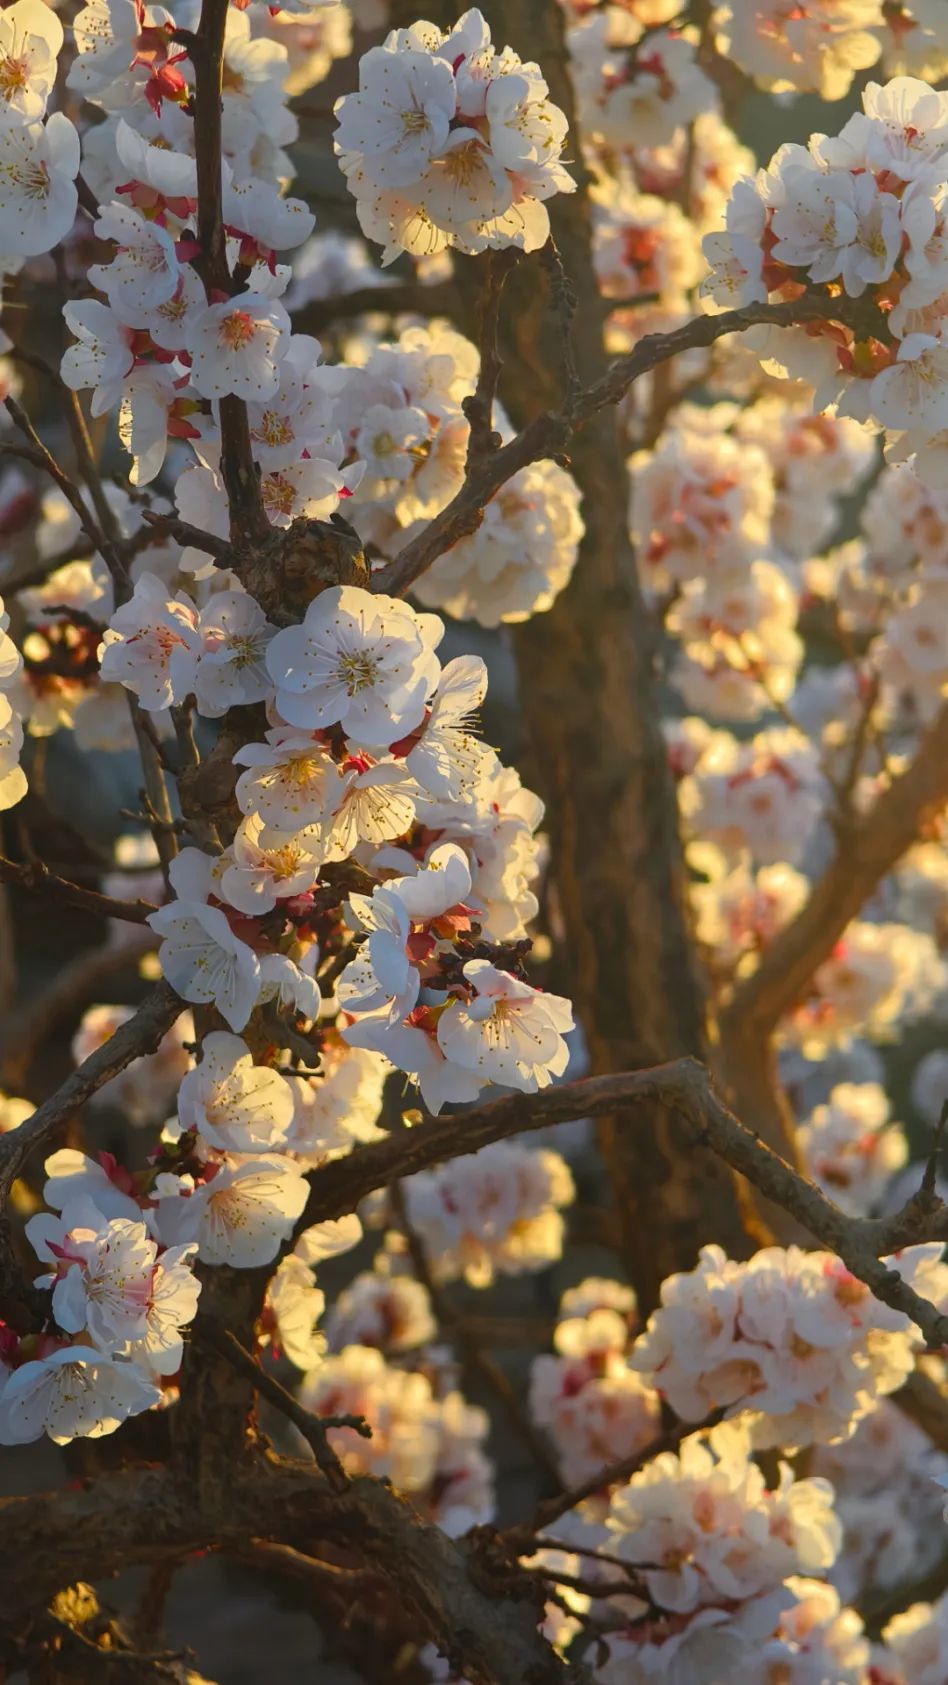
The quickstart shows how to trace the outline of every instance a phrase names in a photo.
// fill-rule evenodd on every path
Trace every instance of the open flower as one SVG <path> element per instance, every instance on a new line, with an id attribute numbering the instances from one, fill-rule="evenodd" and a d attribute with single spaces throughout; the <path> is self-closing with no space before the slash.
<path id="1" fill-rule="evenodd" d="M 75 181 L 80 161 L 79 138 L 72 122 L 56 111 L 45 123 L 22 121 L 14 111 L 7 110 L 0 120 L 0 247 L 6 255 L 35 256 L 49 251 L 72 230 L 78 199 Z"/>
<path id="2" fill-rule="evenodd" d="M 197 391 L 210 399 L 232 394 L 247 400 L 259 401 L 275 396 L 280 384 L 280 364 L 287 348 L 290 332 L 289 318 L 279 302 L 250 291 L 207 307 L 189 322 L 187 345 L 192 360 L 191 380 Z"/>
<path id="3" fill-rule="evenodd" d="M 288 1159 L 271 1153 L 257 1156 L 226 1158 L 211 1178 L 190 1191 L 185 1186 L 160 1198 L 156 1211 L 156 1222 L 163 1241 L 173 1244 L 197 1242 L 200 1259 L 207 1264 L 249 1269 L 272 1262 L 306 1204 L 310 1187 L 299 1168 Z"/>
<path id="4" fill-rule="evenodd" d="M 535 989 L 485 960 L 470 960 L 464 967 L 464 976 L 475 992 L 470 1002 L 455 1001 L 439 1019 L 437 1036 L 441 1049 L 451 1061 L 479 1075 L 485 1081 L 494 1081 L 528 1092 L 547 1086 L 554 1076 L 564 1074 L 569 1052 L 563 1035 L 573 1027 L 572 1009 L 568 1000 Z"/>
<path id="5" fill-rule="evenodd" d="M 162 970 L 169 983 L 183 998 L 194 1003 L 214 1003 L 232 1029 L 238 1031 L 246 1025 L 259 993 L 261 980 L 260 963 L 254 951 L 233 932 L 223 911 L 199 901 L 180 900 L 171 902 L 149 916 L 149 924 L 163 938 L 159 954 Z"/>
<path id="6" fill-rule="evenodd" d="M 0 1443 L 11 1445 L 37 1440 L 45 1432 L 54 1443 L 65 1444 L 77 1437 L 97 1438 L 113 1433 L 130 1416 L 150 1408 L 160 1400 L 160 1391 L 135 1364 L 105 1357 L 86 1345 L 67 1346 L 17 1368 L 0 1391 Z"/>
<path id="7" fill-rule="evenodd" d="M 183 1079 L 178 1098 L 178 1116 L 183 1129 L 195 1128 L 209 1145 L 225 1152 L 251 1153 L 283 1145 L 293 1119 L 294 1103 L 292 1088 L 283 1076 L 268 1066 L 255 1064 L 246 1043 L 238 1036 L 214 1031 L 203 1040 L 201 1062 Z"/>
<path id="8" fill-rule="evenodd" d="M 267 665 L 276 687 L 276 705 L 287 723 L 311 730 L 337 724 L 357 743 L 382 747 L 406 735 L 422 724 L 426 699 L 436 685 L 441 669 L 434 652 L 443 632 L 442 622 L 434 615 L 419 615 L 402 601 L 347 585 L 326 589 L 309 606 L 302 624 L 278 631 L 267 652 Z"/>

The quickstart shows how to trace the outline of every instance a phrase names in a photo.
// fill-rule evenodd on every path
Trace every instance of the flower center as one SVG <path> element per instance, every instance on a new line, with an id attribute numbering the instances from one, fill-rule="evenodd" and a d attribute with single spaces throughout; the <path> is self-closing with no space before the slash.
<path id="1" fill-rule="evenodd" d="M 240 668 L 250 665 L 257 659 L 258 652 L 254 639 L 248 636 L 233 635 L 226 640 L 227 647 L 230 652 L 233 665 Z"/>
<path id="2" fill-rule="evenodd" d="M 246 311 L 234 310 L 220 322 L 219 337 L 221 344 L 233 350 L 241 350 L 252 341 L 256 333 L 256 324 Z"/>
<path id="3" fill-rule="evenodd" d="M 44 163 L 23 161 L 6 163 L 0 166 L 0 172 L 10 185 L 19 191 L 25 198 L 35 200 L 45 200 L 48 196 L 50 183 L 48 166 Z"/>
<path id="4" fill-rule="evenodd" d="M 254 441 L 270 446 L 277 446 L 292 442 L 294 435 L 293 429 L 288 420 L 271 410 L 266 410 L 258 426 L 252 430 L 251 437 Z"/>
<path id="5" fill-rule="evenodd" d="M 0 59 L 0 97 L 7 100 L 11 100 L 14 94 L 28 85 L 28 78 L 26 65 L 23 59 L 14 58 L 8 55 Z"/>
<path id="6" fill-rule="evenodd" d="M 367 688 L 371 688 L 376 682 L 378 670 L 376 661 L 363 651 L 352 654 L 344 654 L 340 656 L 337 671 L 338 676 L 345 685 L 350 696 L 354 695 Z"/>
<path id="7" fill-rule="evenodd" d="M 296 505 L 296 491 L 291 481 L 279 473 L 274 473 L 264 477 L 261 483 L 261 497 L 267 512 L 278 515 L 291 516 Z"/>

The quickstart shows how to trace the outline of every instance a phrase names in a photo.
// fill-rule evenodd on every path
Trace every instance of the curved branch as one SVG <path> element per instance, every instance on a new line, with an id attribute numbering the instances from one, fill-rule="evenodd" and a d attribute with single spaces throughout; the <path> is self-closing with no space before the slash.
<path id="1" fill-rule="evenodd" d="M 515 1094 L 453 1116 L 438 1118 L 336 1160 L 311 1175 L 311 1194 L 300 1223 L 302 1227 L 351 1213 L 368 1194 L 402 1177 L 475 1151 L 498 1139 L 582 1117 L 614 1114 L 640 1107 L 662 1107 L 677 1114 L 692 1130 L 695 1145 L 708 1148 L 795 1219 L 883 1302 L 911 1318 L 935 1349 L 948 1343 L 948 1319 L 879 1259 L 912 1241 L 948 1238 L 948 1211 L 937 1196 L 923 1189 L 892 1217 L 878 1220 L 850 1217 L 739 1121 L 715 1093 L 706 1069 L 695 1059 L 685 1058 L 647 1070 L 585 1079 L 529 1095 Z"/>
<path id="2" fill-rule="evenodd" d="M 58 876 L 50 871 L 41 862 L 20 864 L 0 854 L 0 881 L 86 910 L 101 916 L 139 924 L 146 924 L 149 917 L 156 909 L 153 904 L 144 900 L 132 901 L 117 899 Z"/>
<path id="3" fill-rule="evenodd" d="M 449 1653 L 473 1685 L 590 1685 L 586 1668 L 560 1660 L 537 1629 L 543 1596 L 508 1572 L 504 1582 L 484 1586 L 470 1551 L 418 1517 L 386 1484 L 366 1476 L 354 1478 L 343 1493 L 335 1493 L 316 1467 L 268 1456 L 250 1456 L 233 1469 L 223 1513 L 207 1517 L 195 1502 L 192 1488 L 163 1468 L 129 1469 L 78 1490 L 0 1501 L 0 1547 L 6 1568 L 0 1587 L 0 1621 L 15 1633 L 22 1629 L 28 1611 L 40 1608 L 63 1584 L 97 1579 L 129 1565 L 233 1543 L 242 1547 L 250 1537 L 305 1547 L 324 1536 L 351 1545 L 387 1578 L 418 1617 L 422 1631 Z"/>
<path id="4" fill-rule="evenodd" d="M 96 1049 L 23 1124 L 0 1137 L 0 1200 L 6 1194 L 32 1154 L 49 1146 L 70 1117 L 113 1077 L 129 1066 L 138 1057 L 153 1052 L 184 1009 L 184 1003 L 163 980 L 153 988 L 131 1019 L 119 1027 L 104 1045 Z"/>
<path id="5" fill-rule="evenodd" d="M 573 395 L 569 414 L 542 412 L 509 442 L 486 458 L 469 464 L 463 485 L 448 505 L 373 578 L 374 589 L 400 596 L 454 543 L 476 530 L 484 506 L 516 472 L 535 461 L 563 456 L 572 435 L 602 409 L 617 404 L 639 378 L 680 353 L 712 346 L 719 338 L 760 325 L 784 327 L 831 320 L 854 326 L 861 324 L 865 311 L 860 302 L 806 294 L 792 303 L 755 303 L 714 315 L 701 316 L 670 332 L 645 335 L 632 352 L 613 363 L 601 378 Z"/>
<path id="6" fill-rule="evenodd" d="M 756 971 L 738 986 L 721 1019 L 722 1039 L 740 1044 L 753 1037 L 758 1043 L 772 1032 L 781 1016 L 802 1000 L 817 968 L 828 958 L 840 936 L 883 879 L 924 831 L 928 821 L 948 803 L 948 706 L 944 706 L 924 736 L 909 767 L 877 799 L 870 810 L 840 831 L 836 853 L 796 917 L 782 930 L 767 949 Z"/>

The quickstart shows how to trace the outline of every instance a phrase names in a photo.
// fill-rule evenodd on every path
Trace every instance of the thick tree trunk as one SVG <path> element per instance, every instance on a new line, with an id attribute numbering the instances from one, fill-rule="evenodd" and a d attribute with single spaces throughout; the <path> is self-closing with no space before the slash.
<path id="1" fill-rule="evenodd" d="M 597 415 L 576 437 L 570 464 L 583 495 L 585 538 L 572 582 L 550 611 L 515 629 L 514 644 L 540 791 L 547 804 L 553 871 L 564 929 L 570 986 L 586 1036 L 593 1072 L 610 1072 L 706 1050 L 705 1008 L 689 936 L 674 795 L 659 720 L 653 627 L 644 606 L 628 532 L 628 475 L 613 411 Z M 689 1149 L 679 1121 L 657 1110 L 652 1131 L 608 1128 L 606 1142 L 628 1267 L 646 1307 L 655 1301 L 660 1281 L 673 1270 L 692 1267 L 699 1245 L 713 1237 L 739 1256 L 748 1247 L 737 1194 L 730 1173 Z M 508 281 L 504 304 L 502 400 L 517 423 L 561 402 L 564 336 L 534 259 L 524 262 Z M 584 382 L 604 369 L 603 311 L 592 263 L 588 198 L 582 190 L 552 203 L 554 236 L 577 302 L 572 328 L 576 363 Z M 525 60 L 537 60 L 576 136 L 561 9 L 554 0 L 497 0 L 484 6 L 497 44 L 510 43 Z M 473 285 L 478 265 L 462 264 L 462 285 Z M 577 142 L 569 154 L 579 175 Z"/>

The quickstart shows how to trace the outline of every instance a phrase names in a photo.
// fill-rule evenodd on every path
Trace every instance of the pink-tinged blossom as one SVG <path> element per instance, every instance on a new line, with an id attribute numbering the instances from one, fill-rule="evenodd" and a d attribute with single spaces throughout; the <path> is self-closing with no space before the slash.
<path id="1" fill-rule="evenodd" d="M 740 1678 L 793 1600 L 784 1583 L 791 1574 L 822 1574 L 833 1564 L 842 1533 L 832 1510 L 832 1487 L 818 1479 L 795 1480 L 784 1464 L 776 1488 L 768 1491 L 764 1476 L 752 1458 L 750 1440 L 739 1424 L 726 1423 L 704 1436 L 686 1439 L 678 1454 L 662 1453 L 613 1494 L 606 1521 L 608 1549 L 631 1563 L 649 1563 L 642 1573 L 653 1611 L 631 1599 L 629 1629 L 608 1639 L 609 1659 L 599 1672 L 606 1685 L 617 1685 L 633 1676 L 688 1679 L 689 1685 L 710 1685 L 723 1678 Z"/>
<path id="2" fill-rule="evenodd" d="M 918 1337 L 907 1317 L 884 1306 L 832 1254 L 770 1247 L 757 1252 L 747 1263 L 731 1262 L 717 1245 L 704 1246 L 697 1269 L 668 1277 L 661 1287 L 661 1304 L 632 1350 L 630 1361 L 686 1420 L 699 1420 L 714 1408 L 751 1412 L 751 1430 L 756 1447 L 832 1442 L 846 1438 L 876 1399 L 897 1389 L 913 1368 Z M 908 1248 L 887 1264 L 928 1296 L 942 1294 L 937 1245 Z"/>
<path id="3" fill-rule="evenodd" d="M 529 1092 L 548 1086 L 554 1077 L 564 1074 L 569 1055 L 564 1035 L 573 1028 L 572 1007 L 564 998 L 537 990 L 484 960 L 470 960 L 462 970 L 474 992 L 471 1000 L 450 1002 L 438 1022 L 437 1035 L 440 1048 L 448 1059 L 486 1081 L 492 1081 Z"/>
<path id="4" fill-rule="evenodd" d="M 180 1367 L 183 1354 L 182 1328 L 193 1320 L 201 1287 L 189 1266 L 197 1250 L 193 1244 L 164 1251 L 161 1256 L 143 1221 L 104 1217 L 88 1199 L 80 1198 L 66 1205 L 60 1217 L 40 1213 L 27 1223 L 27 1236 L 41 1261 L 52 1265 L 51 1273 L 39 1277 L 36 1286 L 51 1289 L 53 1315 L 60 1328 L 68 1334 L 83 1335 L 103 1354 L 129 1358 L 153 1373 L 172 1374 Z"/>
<path id="5" fill-rule="evenodd" d="M 437 1324 L 432 1312 L 429 1294 L 423 1284 L 409 1275 L 364 1270 L 338 1296 L 327 1319 L 327 1336 L 332 1349 L 338 1352 L 351 1345 L 371 1346 L 396 1355 L 432 1342 L 437 1337 Z"/>
<path id="6" fill-rule="evenodd" d="M 435 1171 L 419 1173 L 404 1184 L 411 1223 L 424 1240 L 437 1278 L 447 1280 L 463 1276 L 473 1287 L 490 1286 L 495 1274 L 520 1274 L 544 1268 L 561 1254 L 564 1229 L 562 1210 L 574 1197 L 573 1179 L 563 1159 L 556 1153 L 529 1148 L 517 1142 L 497 1142 Z"/>
<path id="7" fill-rule="evenodd" d="M 122 683 L 135 694 L 143 709 L 154 712 L 180 702 L 194 689 L 202 646 L 197 612 L 192 602 L 182 594 L 171 597 L 163 580 L 145 572 L 137 579 L 131 598 L 115 612 L 104 635 L 100 653 L 100 670 L 103 681 Z"/>
<path id="8" fill-rule="evenodd" d="M 59 1212 L 81 1200 L 92 1205 L 107 1219 L 141 1220 L 141 1208 L 132 1195 L 133 1182 L 129 1173 L 122 1170 L 109 1155 L 102 1155 L 97 1162 L 74 1148 L 62 1148 L 45 1160 L 46 1181 L 42 1190 L 45 1203 Z"/>
<path id="9" fill-rule="evenodd" d="M 379 1350 L 351 1344 L 338 1354 L 328 1356 L 302 1380 L 299 1397 L 304 1406 L 319 1415 L 354 1413 L 365 1417 L 373 1431 L 368 1440 L 347 1429 L 330 1429 L 330 1440 L 349 1473 L 365 1472 L 386 1479 L 412 1496 L 413 1504 L 452 1535 L 464 1532 L 471 1525 L 488 1520 L 493 1510 L 492 1471 L 482 1449 L 488 1426 L 486 1412 L 467 1404 L 457 1391 L 435 1398 L 429 1377 L 390 1366 Z"/>

